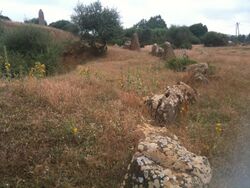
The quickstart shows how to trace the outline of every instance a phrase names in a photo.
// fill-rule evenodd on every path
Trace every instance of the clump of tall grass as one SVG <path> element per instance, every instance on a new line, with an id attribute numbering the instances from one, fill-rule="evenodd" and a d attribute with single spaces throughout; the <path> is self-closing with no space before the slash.
<path id="1" fill-rule="evenodd" d="M 192 64 L 196 64 L 197 62 L 188 58 L 184 57 L 180 57 L 182 58 L 175 58 L 170 60 L 166 62 L 165 66 L 168 68 L 178 72 L 184 71 L 186 67 L 187 66 Z"/>

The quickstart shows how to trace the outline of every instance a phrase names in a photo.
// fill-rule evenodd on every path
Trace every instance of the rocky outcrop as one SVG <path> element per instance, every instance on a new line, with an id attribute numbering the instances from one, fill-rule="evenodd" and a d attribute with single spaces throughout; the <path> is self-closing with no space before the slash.
<path id="1" fill-rule="evenodd" d="M 174 121 L 177 117 L 182 107 L 186 108 L 188 104 L 189 104 L 195 101 L 197 97 L 197 92 L 192 88 L 186 84 L 182 82 L 180 82 L 176 85 L 172 86 L 168 86 L 164 94 L 159 95 L 155 95 L 151 97 L 147 97 L 145 100 L 145 103 L 154 119 L 160 122 L 165 122 L 170 123 Z"/>
<path id="2" fill-rule="evenodd" d="M 199 63 L 197 64 L 193 64 L 186 67 L 186 71 L 188 72 L 189 77 L 188 82 L 192 83 L 195 82 L 203 83 L 207 84 L 209 81 L 207 77 L 208 77 L 208 75 L 209 67 L 207 63 Z"/>
<path id="3" fill-rule="evenodd" d="M 145 140 L 141 141 L 138 146 L 137 152 L 133 156 L 131 163 L 128 168 L 128 172 L 125 177 L 122 187 L 125 188 L 195 188 L 193 187 L 200 188 L 206 187 L 209 183 L 211 179 L 212 175 L 211 168 L 208 160 L 206 157 L 198 156 L 190 152 L 178 142 L 178 138 L 172 139 L 168 137 L 160 135 L 156 133 L 152 133 L 147 136 Z"/>

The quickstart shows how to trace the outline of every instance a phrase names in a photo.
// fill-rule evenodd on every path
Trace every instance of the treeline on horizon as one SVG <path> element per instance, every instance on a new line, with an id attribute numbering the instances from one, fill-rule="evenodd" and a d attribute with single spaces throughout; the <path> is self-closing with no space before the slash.
<path id="1" fill-rule="evenodd" d="M 92 23 L 85 23 L 84 27 L 89 27 L 89 24 L 93 24 L 96 20 L 96 23 L 103 23 L 108 22 L 108 18 L 109 19 L 116 19 L 116 22 L 112 21 L 113 25 L 109 28 L 105 28 L 111 30 L 105 33 L 109 33 L 109 37 L 105 37 L 105 42 L 112 44 L 123 45 L 126 41 L 130 39 L 133 33 L 137 32 L 139 37 L 140 43 L 143 48 L 146 45 L 155 44 L 153 43 L 161 44 L 167 41 L 171 42 L 174 48 L 182 48 L 191 49 L 193 44 L 203 44 L 208 47 L 217 46 L 224 46 L 229 44 L 229 40 L 232 43 L 250 43 L 250 35 L 241 35 L 237 36 L 231 35 L 231 36 L 224 34 L 212 31 L 208 32 L 207 26 L 201 23 L 197 23 L 190 26 L 182 26 L 172 25 L 168 27 L 166 22 L 160 15 L 152 16 L 149 20 L 143 19 L 130 28 L 123 28 L 121 25 L 120 15 L 115 9 L 103 8 L 104 13 L 106 9 L 110 14 L 106 17 L 98 18 L 92 17 L 93 21 Z M 60 20 L 49 24 L 48 26 L 67 31 L 72 33 L 75 35 L 81 35 L 85 29 L 74 20 L 72 15 L 72 21 L 64 20 Z M 78 4 L 74 10 L 76 12 L 77 8 L 86 8 L 91 14 L 96 15 L 98 14 L 98 9 L 102 8 L 102 4 L 98 1 L 88 5 Z M 25 19 L 24 22 L 29 24 L 38 24 L 38 18 L 34 18 L 30 19 Z M 0 19 L 11 21 L 9 17 L 0 14 Z M 92 32 L 89 28 L 87 39 Z M 104 26 L 98 26 L 101 27 L 106 27 Z"/>

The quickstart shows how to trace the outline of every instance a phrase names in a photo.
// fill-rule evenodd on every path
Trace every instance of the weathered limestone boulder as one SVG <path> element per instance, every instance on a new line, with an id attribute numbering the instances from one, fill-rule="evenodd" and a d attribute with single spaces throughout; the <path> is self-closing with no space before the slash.
<path id="1" fill-rule="evenodd" d="M 133 50 L 140 50 L 140 46 L 138 34 L 136 33 L 134 33 L 131 39 L 131 44 L 130 49 Z"/>
<path id="2" fill-rule="evenodd" d="M 153 133 L 147 136 L 145 140 L 141 141 L 138 146 L 138 151 L 134 155 L 132 159 L 131 163 L 128 168 L 128 172 L 125 177 L 122 187 L 125 188 L 203 188 L 207 187 L 211 179 L 212 175 L 211 168 L 209 162 L 207 158 L 202 156 L 198 156 L 190 152 L 178 142 L 178 138 L 174 139 L 156 134 Z"/>
<path id="3" fill-rule="evenodd" d="M 155 95 L 151 97 L 148 97 L 145 99 L 145 103 L 149 109 L 149 110 L 151 114 L 157 121 L 162 122 L 170 123 L 174 121 L 177 117 L 183 105 L 185 107 L 189 104 L 195 101 L 197 97 L 197 92 L 192 88 L 186 84 L 182 82 L 180 82 L 176 84 L 178 85 L 173 85 L 172 87 L 168 86 L 167 89 L 164 94 L 159 95 Z"/>
<path id="4" fill-rule="evenodd" d="M 38 17 L 39 25 L 46 25 L 46 21 L 45 20 L 43 11 L 40 9 L 39 12 Z"/>
<path id="5" fill-rule="evenodd" d="M 206 63 L 200 63 L 196 64 L 190 65 L 186 67 L 186 71 L 188 72 L 189 76 L 189 82 L 196 82 L 203 83 L 207 84 L 209 82 L 207 76 L 209 68 L 208 64 Z"/>
<path id="6" fill-rule="evenodd" d="M 166 60 L 170 60 L 176 57 L 173 49 L 170 43 L 169 42 L 165 42 L 163 45 L 164 53 L 163 58 Z"/>

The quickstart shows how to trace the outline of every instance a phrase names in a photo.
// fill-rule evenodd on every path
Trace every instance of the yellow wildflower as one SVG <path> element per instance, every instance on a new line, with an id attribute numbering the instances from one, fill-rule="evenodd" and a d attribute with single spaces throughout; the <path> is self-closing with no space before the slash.
<path id="1" fill-rule="evenodd" d="M 215 127 L 215 130 L 218 135 L 220 135 L 221 134 L 223 130 L 222 125 L 221 123 L 217 123 Z"/>
<path id="2" fill-rule="evenodd" d="M 73 129 L 72 127 L 72 132 L 73 134 L 77 134 L 78 130 L 75 126 Z"/>

